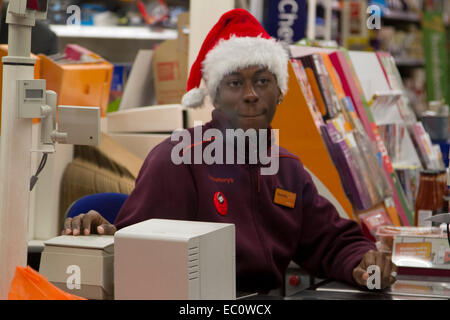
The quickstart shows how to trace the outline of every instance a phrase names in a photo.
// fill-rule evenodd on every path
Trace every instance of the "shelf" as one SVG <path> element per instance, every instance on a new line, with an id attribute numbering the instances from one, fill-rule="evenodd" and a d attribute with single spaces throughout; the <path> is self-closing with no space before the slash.
<path id="1" fill-rule="evenodd" d="M 381 18 L 387 20 L 402 21 L 413 22 L 417 23 L 421 22 L 421 18 L 419 14 L 410 12 L 394 11 L 386 11 L 382 13 Z"/>
<path id="2" fill-rule="evenodd" d="M 408 67 L 412 68 L 417 67 L 423 67 L 425 66 L 425 62 L 424 60 L 408 59 L 400 59 L 394 58 L 396 63 L 397 67 Z"/>
<path id="3" fill-rule="evenodd" d="M 171 104 L 169 105 L 160 105 L 134 108 L 126 109 L 108 113 L 106 115 L 108 124 L 107 124 L 108 133 L 162 133 L 173 132 L 173 131 L 183 127 L 183 106 L 178 104 Z"/>
<path id="4" fill-rule="evenodd" d="M 124 39 L 147 40 L 162 40 L 177 39 L 177 31 L 173 30 L 165 29 L 161 31 L 152 31 L 149 27 L 143 26 L 82 26 L 70 25 L 72 26 L 64 25 L 50 25 L 51 30 L 56 33 L 57 36 L 61 38 L 91 38 L 114 39 Z"/>

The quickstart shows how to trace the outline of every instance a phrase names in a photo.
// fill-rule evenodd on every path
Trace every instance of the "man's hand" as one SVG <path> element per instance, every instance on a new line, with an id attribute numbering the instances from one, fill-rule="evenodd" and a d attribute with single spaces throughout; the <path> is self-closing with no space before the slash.
<path id="1" fill-rule="evenodd" d="M 397 272 L 397 267 L 391 260 L 391 256 L 385 253 L 377 252 L 379 251 L 369 250 L 364 256 L 360 263 L 353 271 L 353 278 L 359 285 L 367 287 L 367 281 L 369 277 L 367 270 L 368 266 L 378 266 L 380 270 L 380 289 L 384 289 L 391 286 L 396 280 Z"/>
<path id="2" fill-rule="evenodd" d="M 64 225 L 64 229 L 62 232 L 63 235 L 72 235 L 76 236 L 82 234 L 87 235 L 91 234 L 109 235 L 113 235 L 117 230 L 115 226 L 111 224 L 97 212 L 91 209 L 87 214 L 81 214 L 72 218 L 66 218 Z"/>

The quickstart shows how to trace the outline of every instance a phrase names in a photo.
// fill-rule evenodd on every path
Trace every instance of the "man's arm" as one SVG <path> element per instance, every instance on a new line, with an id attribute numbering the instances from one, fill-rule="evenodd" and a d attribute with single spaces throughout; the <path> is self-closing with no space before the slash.
<path id="1" fill-rule="evenodd" d="M 376 250 L 375 245 L 364 237 L 360 227 L 357 223 L 351 220 L 341 218 L 333 205 L 326 199 L 318 194 L 317 190 L 309 174 L 301 167 L 302 175 L 301 177 L 305 182 L 300 193 L 302 206 L 301 211 L 302 227 L 297 252 L 294 261 L 311 273 L 319 277 L 326 278 L 333 278 L 350 284 L 357 285 L 353 275 L 353 270 L 362 260 L 365 254 L 371 250 Z"/>

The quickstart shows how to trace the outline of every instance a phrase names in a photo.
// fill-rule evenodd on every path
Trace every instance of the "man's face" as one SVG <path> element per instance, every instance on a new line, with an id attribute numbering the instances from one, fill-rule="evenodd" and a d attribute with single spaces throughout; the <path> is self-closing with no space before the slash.
<path id="1" fill-rule="evenodd" d="M 224 77 L 220 83 L 214 103 L 215 107 L 224 113 L 235 129 L 240 128 L 245 131 L 250 128 L 257 129 L 265 129 L 269 127 L 274 116 L 278 102 L 282 94 L 278 86 L 276 78 L 273 73 L 267 70 L 267 68 L 258 66 L 253 66 L 244 68 Z"/>

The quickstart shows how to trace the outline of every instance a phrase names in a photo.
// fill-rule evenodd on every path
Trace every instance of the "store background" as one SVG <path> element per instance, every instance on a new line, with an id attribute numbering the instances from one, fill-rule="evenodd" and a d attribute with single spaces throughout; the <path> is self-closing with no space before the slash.
<path id="1" fill-rule="evenodd" d="M 423 169 L 442 169 L 448 167 L 448 106 L 450 102 L 449 73 L 450 61 L 450 0 L 444 0 L 319 0 L 315 1 L 297 0 L 227 0 L 222 1 L 200 0 L 152 0 L 142 1 L 147 13 L 156 16 L 165 12 L 170 17 L 155 25 L 147 26 L 136 1 L 117 0 L 89 1 L 49 0 L 48 19 L 44 22 L 58 37 L 57 49 L 62 55 L 69 46 L 75 54 L 84 47 L 105 62 L 106 78 L 110 77 L 107 88 L 101 89 L 101 94 L 107 93 L 107 98 L 102 100 L 102 145 L 97 148 L 58 145 L 58 152 L 50 158 L 36 188 L 32 193 L 30 205 L 29 242 L 38 246 L 45 240 L 59 234 L 64 215 L 71 203 L 84 195 L 100 192 L 131 192 L 139 168 L 148 151 L 178 128 L 193 126 L 195 120 L 209 121 L 211 105 L 199 111 L 183 111 L 179 103 L 188 69 L 193 62 L 207 32 L 222 13 L 234 7 L 246 8 L 258 18 L 272 36 L 294 45 L 306 37 L 304 44 L 337 47 L 366 52 L 385 51 L 393 57 L 400 76 L 404 99 L 404 118 L 401 123 L 388 123 L 380 127 L 380 132 L 411 211 L 413 211 L 418 190 L 419 172 Z M 392 143 L 392 135 L 418 122 L 422 123 L 434 144 L 438 146 L 442 156 L 442 163 L 432 163 L 422 156 L 416 145 L 412 154 L 397 154 L 396 145 Z M 169 97 L 160 94 L 162 81 L 156 81 L 157 75 L 170 79 L 173 74 L 181 75 L 178 80 L 165 84 L 176 88 L 178 93 Z M 60 66 L 50 61 L 56 56 L 41 57 L 42 77 L 51 77 Z M 380 7 L 379 28 L 367 29 L 367 20 L 375 13 L 366 11 L 371 4 Z M 98 105 L 98 95 L 93 95 L 91 101 L 66 100 L 63 104 L 84 105 Z M 156 72 L 151 66 L 158 59 L 166 68 Z M 394 161 L 401 158 L 420 159 L 420 164 Z M 179 14 L 188 13 L 190 21 L 179 24 Z M 80 86 L 81 92 L 93 92 L 89 86 Z M 127 88 L 128 80 L 132 81 L 134 90 Z M 86 75 L 85 83 L 97 78 Z M 73 85 L 68 91 L 76 92 L 77 88 Z M 170 56 L 168 52 L 177 52 L 177 57 Z M 163 7 L 166 2 L 168 11 Z"/>
<path id="2" fill-rule="evenodd" d="M 448 70 L 450 11 L 450 1 L 440 0 L 431 1 L 413 0 L 384 1 L 380 0 L 311 1 L 301 0 L 246 0 L 210 1 L 153 0 L 140 1 L 110 0 L 106 1 L 49 0 L 47 25 L 57 36 L 60 56 L 74 44 L 91 51 L 113 67 L 107 101 L 102 98 L 102 130 L 142 160 L 152 147 L 168 136 L 173 128 L 193 126 L 194 119 L 208 121 L 211 105 L 199 111 L 182 112 L 178 104 L 183 93 L 188 70 L 193 61 L 207 31 L 221 13 L 232 7 L 242 7 L 253 13 L 271 35 L 289 44 L 315 45 L 370 52 L 382 51 L 390 53 L 400 74 L 405 102 L 403 108 L 404 124 L 392 122 L 379 127 L 387 149 L 412 209 L 418 189 L 419 173 L 421 169 L 441 169 L 448 166 Z M 420 120 L 434 144 L 440 146 L 443 166 L 431 165 L 418 154 L 399 154 L 391 137 Z M 72 201 L 86 194 L 93 193 L 95 189 L 74 190 L 61 180 L 61 172 L 68 174 L 67 161 L 79 158 L 83 148 L 67 148 L 66 156 L 59 155 L 54 159 L 57 169 L 50 180 L 61 197 L 51 207 L 36 205 L 36 212 L 53 212 L 57 209 L 60 220 Z M 150 110 L 167 121 L 146 121 L 144 117 L 132 119 L 134 128 L 125 128 L 124 121 L 115 111 L 150 106 L 163 106 Z M 49 81 L 60 67 L 50 61 L 56 56 L 42 57 L 44 72 L 40 75 Z M 34 227 L 34 238 L 44 238 L 55 231 L 60 222 L 53 225 Z M 99 100 L 93 93 L 87 101 L 79 101 L 65 94 L 64 104 L 99 105 Z M 107 191 L 129 192 L 135 176 L 129 175 L 128 187 L 119 186 Z M 162 20 L 150 25 L 145 13 L 157 18 L 166 15 Z M 193 23 L 182 21 L 183 25 L 177 24 L 181 13 L 188 15 Z M 175 73 L 179 79 L 163 83 L 159 77 L 170 79 Z M 127 93 L 123 94 L 131 76 L 133 84 Z M 63 87 L 55 84 L 54 90 L 62 95 Z M 133 73 L 131 69 L 139 63 L 142 69 Z M 152 68 L 151 64 L 164 65 L 163 69 Z M 73 84 L 67 91 L 78 90 Z M 91 75 L 82 73 L 86 81 Z M 416 164 L 418 155 L 422 165 Z M 369 20 L 374 28 L 368 28 Z M 409 155 L 412 161 L 404 161 Z M 170 111 L 163 109 L 169 104 Z M 62 193 L 73 193 L 69 197 Z M 372 12 L 369 6 L 376 6 Z M 172 58 L 171 53 L 177 52 Z"/>
<path id="3" fill-rule="evenodd" d="M 316 4 L 315 30 L 314 35 L 315 40 L 328 39 L 351 50 L 386 51 L 391 53 L 401 74 L 412 108 L 418 117 L 422 117 L 423 113 L 430 109 L 429 102 L 443 99 L 449 104 L 448 79 L 442 78 L 436 83 L 435 70 L 448 78 L 448 56 L 450 16 L 450 2 L 445 0 L 352 1 L 318 0 Z M 67 44 L 75 43 L 91 50 L 117 66 L 125 80 L 139 49 L 153 49 L 159 42 L 176 37 L 176 23 L 178 13 L 189 11 L 189 1 L 171 0 L 167 2 L 170 17 L 161 24 L 161 28 L 150 28 L 144 25 L 144 21 L 135 1 L 107 0 L 109 1 L 50 0 L 48 18 L 47 22 L 59 38 L 59 51 L 63 52 Z M 306 36 L 308 16 L 307 0 L 267 0 L 243 1 L 235 0 L 235 6 L 249 9 L 260 21 L 272 36 L 294 44 Z M 437 36 L 432 34 L 428 20 L 442 19 L 444 28 L 441 33 L 440 45 L 440 62 L 434 62 L 430 39 Z M 381 10 L 380 28 L 372 30 L 362 27 L 370 15 L 365 12 L 369 5 L 377 5 Z M 67 25 L 70 15 L 66 11 L 73 4 L 81 9 L 81 31 Z M 157 1 L 144 1 L 148 12 L 158 12 Z M 328 5 L 330 9 L 330 27 L 326 26 Z M 113 89 L 123 88 L 124 84 L 113 82 Z M 136 26 L 136 28 L 122 28 L 125 26 Z M 448 151 L 442 146 L 446 156 Z M 447 156 L 443 157 L 447 164 Z M 437 139 L 440 134 L 436 132 Z"/>

